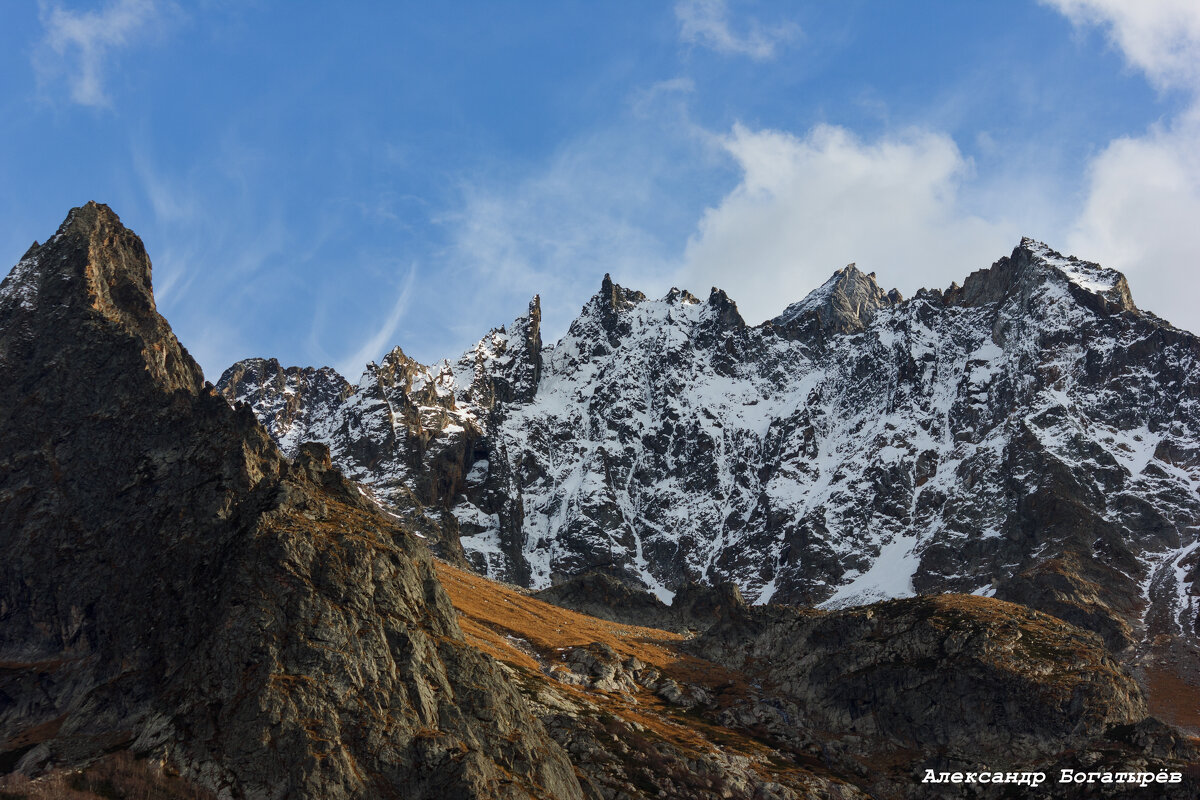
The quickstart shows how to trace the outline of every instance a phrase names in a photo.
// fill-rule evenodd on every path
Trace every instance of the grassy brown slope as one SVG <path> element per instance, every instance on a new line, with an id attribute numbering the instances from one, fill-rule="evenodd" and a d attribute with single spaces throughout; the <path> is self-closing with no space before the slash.
<path id="1" fill-rule="evenodd" d="M 1200 731 L 1200 689 L 1195 685 L 1187 681 L 1170 668 L 1152 664 L 1143 667 L 1144 682 L 1147 692 L 1147 701 L 1151 713 L 1168 723 L 1179 727 L 1195 737 Z M 1194 740 L 1200 745 L 1200 737 Z"/>
<path id="2" fill-rule="evenodd" d="M 682 651 L 678 646 L 689 638 L 675 632 L 608 621 L 546 603 L 515 589 L 436 560 L 437 574 L 459 616 L 459 623 L 469 642 L 498 660 L 513 666 L 541 671 L 546 664 L 552 665 L 563 649 L 597 642 L 607 644 L 623 656 L 633 656 L 677 680 L 715 690 L 719 701 L 746 690 L 745 678 L 739 673 Z M 508 636 L 529 644 L 528 648 Z"/>
<path id="3" fill-rule="evenodd" d="M 538 669 L 539 665 L 530 655 L 505 637 L 514 636 L 525 640 L 544 657 L 551 659 L 559 649 L 602 642 L 625 656 L 634 656 L 663 670 L 669 669 L 684 660 L 698 660 L 680 654 L 672 645 L 685 639 L 682 635 L 662 630 L 621 624 L 592 617 L 543 602 L 519 591 L 438 561 L 437 573 L 460 617 L 460 625 L 473 644 L 501 661 L 517 666 Z"/>
<path id="4" fill-rule="evenodd" d="M 561 650 L 597 642 L 606 644 L 625 657 L 634 656 L 680 682 L 702 686 L 711 691 L 719 708 L 734 704 L 750 690 L 743 675 L 676 649 L 687 637 L 676 633 L 607 621 L 545 603 L 518 590 L 437 561 L 438 576 L 459 615 L 459 623 L 469 643 L 518 670 L 525 677 L 520 683 L 532 697 L 548 685 L 556 693 L 578 702 L 583 707 L 592 706 L 686 752 L 701 753 L 723 752 L 744 755 L 758 765 L 757 771 L 765 777 L 795 786 L 806 783 L 811 774 L 828 774 L 810 759 L 792 754 L 786 756 L 746 732 L 722 727 L 700 710 L 685 710 L 667 703 L 646 689 L 630 695 L 609 694 L 547 680 L 546 671 L 554 668 Z"/>

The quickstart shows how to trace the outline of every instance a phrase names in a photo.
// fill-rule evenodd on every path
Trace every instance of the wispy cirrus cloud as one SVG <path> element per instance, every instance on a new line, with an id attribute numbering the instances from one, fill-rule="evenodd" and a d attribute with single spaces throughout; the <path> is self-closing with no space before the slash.
<path id="1" fill-rule="evenodd" d="M 398 328 L 404 318 L 413 294 L 414 281 L 417 271 L 415 263 L 408 270 L 396 299 L 387 316 L 368 340 L 351 354 L 339 361 L 337 368 L 341 373 L 351 379 L 359 373 L 367 363 L 376 359 L 394 346 Z"/>
<path id="2" fill-rule="evenodd" d="M 738 33 L 731 22 L 726 0 L 679 0 L 675 6 L 675 14 L 680 27 L 680 37 L 684 42 L 709 48 L 719 53 L 730 55 L 741 55 L 757 60 L 766 60 L 775 56 L 777 47 L 796 38 L 800 31 L 798 26 L 790 22 L 782 22 L 771 25 L 765 25 L 753 19 L 748 22 L 744 31 Z"/>
<path id="3" fill-rule="evenodd" d="M 111 100 L 105 88 L 105 72 L 114 53 L 130 46 L 142 39 L 160 34 L 175 11 L 174 5 L 160 0 L 113 0 L 100 9 L 87 11 L 71 10 L 55 2 L 39 0 L 39 17 L 45 29 L 45 36 L 33 54 L 34 66 L 42 80 L 65 79 L 69 87 L 71 100 L 84 106 L 101 107 L 111 105 Z"/>
<path id="4" fill-rule="evenodd" d="M 665 154 L 654 149 L 661 144 L 612 129 L 569 143 L 541 166 L 515 179 L 463 181 L 461 208 L 439 220 L 450 230 L 451 243 L 445 258 L 446 270 L 464 287 L 462 298 L 471 310 L 466 335 L 477 339 L 480 317 L 500 325 L 524 311 L 526 301 L 535 293 L 543 296 L 543 326 L 555 337 L 563 332 L 583 301 L 600 286 L 600 277 L 608 271 L 617 281 L 640 275 L 644 284 L 666 273 L 665 247 L 654 228 L 673 203 L 663 192 L 659 182 L 667 180 Z"/>

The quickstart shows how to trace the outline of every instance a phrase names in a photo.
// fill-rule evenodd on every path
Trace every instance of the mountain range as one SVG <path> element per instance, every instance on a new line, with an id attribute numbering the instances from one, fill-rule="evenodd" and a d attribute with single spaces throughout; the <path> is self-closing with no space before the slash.
<path id="1" fill-rule="evenodd" d="M 606 277 L 559 342 L 542 342 L 538 298 L 515 322 L 490 332 L 458 359 L 425 367 L 395 348 L 352 385 L 330 368 L 283 368 L 277 361 L 250 358 L 227 369 L 216 386 L 231 402 L 247 404 L 286 454 L 310 439 L 328 445 L 334 462 L 401 518 L 420 519 L 441 553 L 495 579 L 541 590 L 598 569 L 667 603 L 682 586 L 733 582 L 751 602 L 839 608 L 918 594 L 969 593 L 1022 603 L 1094 631 L 1156 674 L 1164 664 L 1200 664 L 1196 654 L 1200 585 L 1200 340 L 1135 305 L 1123 275 L 1025 238 L 1007 255 L 945 290 L 923 290 L 906 300 L 851 264 L 770 321 L 749 327 L 725 292 L 714 288 L 704 300 L 677 288 L 655 301 Z M 1200 676 L 1185 666 L 1169 670 L 1194 687 Z"/>
<path id="2" fill-rule="evenodd" d="M 850 266 L 772 321 L 750 328 L 720 290 L 703 301 L 679 289 L 656 301 L 606 280 L 559 343 L 542 343 L 539 303 L 455 361 L 423 367 L 396 349 L 352 386 L 329 368 L 287 368 L 260 358 L 235 364 L 212 386 L 156 309 L 146 249 L 107 206 L 91 203 L 73 210 L 49 241 L 33 244 L 0 285 L 0 795 L 9 798 L 676 798 L 1005 798 L 1037 784 L 1043 797 L 1194 798 L 1200 790 L 1200 743 L 1195 684 L 1196 338 L 1135 307 L 1121 275 L 1029 241 L 958 286 L 904 300 Z"/>

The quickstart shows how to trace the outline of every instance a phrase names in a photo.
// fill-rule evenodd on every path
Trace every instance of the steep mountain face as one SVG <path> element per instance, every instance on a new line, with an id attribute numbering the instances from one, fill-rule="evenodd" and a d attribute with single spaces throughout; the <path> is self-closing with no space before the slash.
<path id="1" fill-rule="evenodd" d="M 1121 274 L 1024 239 L 1010 255 L 952 287 L 902 300 L 850 265 L 773 321 L 749 328 L 723 291 L 702 300 L 678 289 L 655 301 L 606 280 L 560 341 L 537 352 L 537 310 L 488 336 L 457 362 L 428 370 L 444 393 L 436 406 L 427 393 L 398 391 L 388 403 L 444 409 L 418 426 L 427 438 L 420 461 L 396 438 L 376 440 L 404 469 L 370 461 L 356 450 L 353 431 L 393 428 L 386 414 L 350 397 L 323 419 L 338 432 L 314 428 L 294 436 L 285 419 L 266 410 L 260 418 L 281 442 L 312 436 L 330 445 L 335 463 L 378 488 L 402 485 L 449 510 L 457 524 L 442 524 L 477 570 L 538 589 L 597 567 L 667 599 L 688 581 L 736 583 L 750 602 L 821 604 L 830 608 L 919 593 L 968 592 L 1023 602 L 1098 632 L 1116 649 L 1167 634 L 1172 641 L 1194 641 L 1197 625 L 1197 526 L 1200 522 L 1200 342 L 1136 306 Z M 247 385 L 231 379 L 239 364 L 218 385 L 226 396 L 264 410 L 278 406 L 277 382 Z M 447 451 L 454 456 L 430 463 L 428 453 Z"/>
<path id="2" fill-rule="evenodd" d="M 461 563 L 464 555 L 458 541 L 459 515 L 464 513 L 468 531 L 479 527 L 471 521 L 482 512 L 459 502 L 468 493 L 491 514 L 514 519 L 510 524 L 519 528 L 520 505 L 485 483 L 491 440 L 485 432 L 499 425 L 508 406 L 532 401 L 541 377 L 540 301 L 535 296 L 526 315 L 508 327 L 491 331 L 477 346 L 452 365 L 445 361 L 430 368 L 417 363 L 396 346 L 379 364 L 371 363 L 354 387 L 330 368 L 284 368 L 274 359 L 247 359 L 227 369 L 218 382 L 219 391 L 233 402 L 247 402 L 286 455 L 293 455 L 304 441 L 327 443 L 339 467 L 352 479 L 369 485 L 373 494 L 423 535 L 439 555 Z"/>
<path id="3" fill-rule="evenodd" d="M 467 644 L 425 549 L 413 535 L 331 467 L 325 447 L 304 444 L 289 462 L 247 409 L 235 411 L 213 390 L 156 310 L 150 288 L 150 263 L 140 242 L 105 205 L 76 208 L 49 242 L 33 246 L 0 288 L 0 773 L 69 767 L 121 749 L 156 757 L 220 798 L 582 797 L 572 766 L 497 665 Z M 329 378 L 319 372 L 292 376 L 309 388 Z M 345 390 L 332 381 L 328 400 Z"/>

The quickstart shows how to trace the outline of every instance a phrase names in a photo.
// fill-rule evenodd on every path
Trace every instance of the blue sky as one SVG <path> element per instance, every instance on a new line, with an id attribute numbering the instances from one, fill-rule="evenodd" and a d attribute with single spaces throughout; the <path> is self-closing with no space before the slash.
<path id="1" fill-rule="evenodd" d="M 776 314 L 850 260 L 907 294 L 922 286 L 945 286 L 1007 253 L 1023 234 L 1127 272 L 1137 303 L 1190 330 L 1200 330 L 1195 267 L 1200 250 L 1200 5 L 1183 0 L 1131 3 L 1108 0 L 988 3 L 778 2 L 759 1 L 432 3 L 117 0 L 14 2 L 0 31 L 0 260 L 13 265 L 33 239 L 46 239 L 71 207 L 92 199 L 108 203 L 143 237 L 153 260 L 159 307 L 213 380 L 237 357 L 274 356 L 289 364 L 332 364 L 355 380 L 364 364 L 397 344 L 424 362 L 455 356 L 482 334 L 522 313 L 531 295 L 541 293 L 547 335 L 559 336 L 605 274 L 652 295 L 678 284 L 702 295 L 714 284 L 728 291 L 752 323 Z"/>

